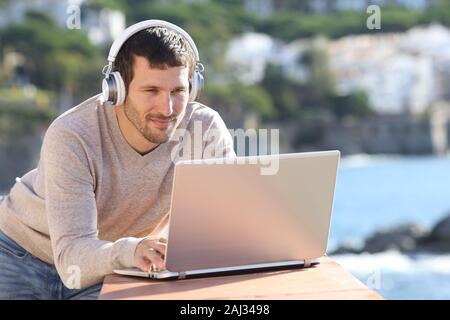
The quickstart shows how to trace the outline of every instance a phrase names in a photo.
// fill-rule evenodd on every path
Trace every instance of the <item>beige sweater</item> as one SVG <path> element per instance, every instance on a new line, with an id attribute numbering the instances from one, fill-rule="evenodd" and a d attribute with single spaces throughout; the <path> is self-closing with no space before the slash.
<path id="1" fill-rule="evenodd" d="M 55 265 L 62 280 L 69 287 L 75 287 L 77 281 L 82 288 L 101 281 L 116 268 L 134 267 L 134 251 L 141 238 L 151 233 L 169 209 L 174 167 L 173 155 L 177 154 L 193 158 L 205 157 L 203 151 L 215 144 L 217 151 L 213 157 L 234 156 L 232 138 L 219 114 L 206 106 L 196 103 L 188 104 L 185 114 L 178 128 L 191 135 L 188 139 L 179 139 L 162 144 L 151 152 L 142 156 L 130 147 L 122 135 L 113 106 L 101 104 L 100 96 L 95 96 L 68 111 L 56 119 L 47 130 L 42 147 L 38 167 L 19 178 L 0 206 L 0 229 L 32 254 L 45 262 Z M 194 127 L 202 131 L 202 142 L 197 144 L 192 132 Z M 81 279 L 73 279 L 78 271 Z"/>

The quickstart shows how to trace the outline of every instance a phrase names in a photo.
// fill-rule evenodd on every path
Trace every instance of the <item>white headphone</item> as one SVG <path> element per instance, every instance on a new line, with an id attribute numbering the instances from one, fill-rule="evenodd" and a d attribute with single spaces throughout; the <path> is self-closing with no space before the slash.
<path id="1" fill-rule="evenodd" d="M 113 43 L 109 52 L 108 59 L 108 64 L 104 67 L 102 72 L 105 76 L 102 82 L 102 94 L 104 102 L 110 102 L 113 106 L 122 104 L 124 102 L 126 94 L 126 89 L 122 77 L 118 71 L 112 72 L 114 62 L 120 49 L 127 39 L 136 33 L 142 30 L 157 26 L 166 28 L 176 32 L 183 36 L 190 46 L 194 53 L 196 62 L 192 83 L 190 83 L 189 103 L 193 101 L 198 97 L 204 86 L 204 79 L 202 73 L 204 71 L 204 67 L 200 62 L 198 50 L 193 40 L 185 30 L 171 23 L 160 20 L 146 20 L 133 25 L 125 29 L 117 39 Z"/>

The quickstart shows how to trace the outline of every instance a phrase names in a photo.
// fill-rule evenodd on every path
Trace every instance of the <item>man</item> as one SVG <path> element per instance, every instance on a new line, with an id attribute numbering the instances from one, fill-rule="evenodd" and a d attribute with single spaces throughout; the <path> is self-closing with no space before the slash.
<path id="1" fill-rule="evenodd" d="M 104 102 L 100 95 L 91 98 L 63 114 L 50 125 L 44 138 L 38 167 L 19 179 L 0 205 L 0 299 L 38 299 L 97 298 L 103 278 L 117 268 L 137 267 L 144 271 L 154 268 L 164 268 L 165 241 L 151 234 L 169 210 L 175 156 L 180 148 L 180 139 L 173 139 L 176 131 L 185 132 L 184 138 L 198 129 L 203 140 L 200 144 L 186 138 L 180 149 L 190 150 L 192 156 L 205 157 L 204 149 L 215 150 L 213 157 L 234 156 L 232 138 L 218 113 L 200 103 L 188 103 L 194 75 L 195 58 L 192 47 L 183 35 L 167 27 L 155 26 L 135 33 L 123 43 L 115 61 L 115 68 L 121 74 L 126 90 L 126 96 L 123 103 L 114 107 Z"/>

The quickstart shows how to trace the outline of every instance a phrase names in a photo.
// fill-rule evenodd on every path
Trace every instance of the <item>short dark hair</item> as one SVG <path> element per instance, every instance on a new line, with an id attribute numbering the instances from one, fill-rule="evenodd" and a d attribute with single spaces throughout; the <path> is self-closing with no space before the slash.
<path id="1" fill-rule="evenodd" d="M 163 69 L 168 66 L 173 67 L 185 66 L 189 68 L 189 82 L 192 83 L 196 60 L 193 50 L 187 40 L 177 32 L 163 27 L 152 27 L 145 30 L 139 31 L 128 39 L 122 46 L 115 60 L 115 70 L 119 71 L 123 79 L 127 92 L 134 75 L 133 71 L 134 55 L 145 57 L 152 68 L 158 68 Z"/>

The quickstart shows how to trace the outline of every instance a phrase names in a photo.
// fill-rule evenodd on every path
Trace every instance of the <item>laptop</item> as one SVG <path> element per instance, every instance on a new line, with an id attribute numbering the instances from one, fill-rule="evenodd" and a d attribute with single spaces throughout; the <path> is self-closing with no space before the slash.
<path id="1" fill-rule="evenodd" d="M 269 270 L 309 267 L 319 263 L 319 258 L 326 254 L 340 154 L 337 150 L 327 151 L 256 156 L 221 159 L 183 160 L 175 164 L 169 221 L 166 228 L 167 244 L 165 258 L 166 270 L 145 272 L 135 268 L 113 270 L 116 274 L 145 277 L 156 279 L 178 279 Z"/>

